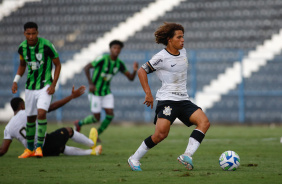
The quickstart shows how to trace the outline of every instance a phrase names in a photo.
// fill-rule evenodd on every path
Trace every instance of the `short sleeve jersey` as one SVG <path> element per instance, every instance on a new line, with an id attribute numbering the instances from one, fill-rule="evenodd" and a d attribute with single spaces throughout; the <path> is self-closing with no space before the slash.
<path id="1" fill-rule="evenodd" d="M 118 58 L 117 57 L 116 61 L 111 60 L 109 53 L 101 56 L 96 59 L 91 63 L 94 68 L 93 74 L 92 77 L 92 81 L 96 88 L 95 92 L 94 90 L 94 95 L 99 96 L 103 96 L 107 95 L 111 93 L 110 87 L 110 83 L 114 75 L 116 75 L 119 71 L 123 73 L 127 72 L 127 70 L 126 66 L 123 61 L 122 61 Z"/>
<path id="2" fill-rule="evenodd" d="M 188 100 L 189 96 L 188 96 L 186 87 L 187 79 L 188 60 L 186 55 L 186 51 L 183 47 L 183 49 L 179 50 L 179 55 L 173 55 L 169 53 L 166 49 L 161 50 L 160 52 L 153 56 L 151 60 L 149 60 L 149 64 L 158 77 L 161 80 L 162 84 L 161 88 L 157 91 L 156 100 L 168 100 L 177 101 Z"/>
<path id="3" fill-rule="evenodd" d="M 9 122 L 6 126 L 4 130 L 4 139 L 8 139 L 11 140 L 14 138 L 21 142 L 25 147 L 27 147 L 26 134 L 25 128 L 27 119 L 27 117 L 25 113 L 25 110 L 20 110 L 14 117 L 13 116 Z"/>
<path id="4" fill-rule="evenodd" d="M 26 84 L 26 89 L 32 90 L 36 90 L 41 89 L 48 84 L 52 84 L 53 79 L 52 78 L 52 59 L 57 58 L 58 54 L 53 44 L 49 41 L 43 38 L 38 37 L 38 41 L 36 45 L 34 46 L 30 46 L 28 45 L 26 40 L 21 43 L 19 47 L 18 52 L 22 57 L 27 64 L 28 68 L 28 72 Z"/>
<path id="5" fill-rule="evenodd" d="M 4 130 L 4 139 L 13 140 L 14 138 L 21 142 L 25 148 L 26 146 L 27 148 L 26 133 L 26 128 L 27 117 L 25 111 L 26 110 L 21 110 L 14 116 L 13 116 L 6 126 Z M 37 142 L 37 132 L 36 130 L 35 141 L 35 146 Z"/>

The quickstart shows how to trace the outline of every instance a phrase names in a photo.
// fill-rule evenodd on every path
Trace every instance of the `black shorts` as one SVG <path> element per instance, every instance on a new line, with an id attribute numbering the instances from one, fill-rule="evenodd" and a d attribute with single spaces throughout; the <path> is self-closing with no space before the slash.
<path id="1" fill-rule="evenodd" d="M 158 101 L 157 107 L 156 108 L 155 115 L 154 124 L 156 124 L 158 118 L 163 118 L 169 120 L 171 123 L 172 124 L 175 120 L 177 118 L 181 121 L 187 126 L 189 127 L 189 126 L 193 125 L 189 120 L 190 116 L 198 109 L 200 108 L 189 100 L 181 101 L 172 101 L 169 100 L 165 101 Z"/>
<path id="2" fill-rule="evenodd" d="M 65 146 L 69 138 L 69 134 L 66 128 L 60 128 L 62 129 L 57 129 L 57 130 L 51 133 L 46 135 L 45 140 L 45 142 L 43 146 L 43 156 L 58 156 L 59 154 L 64 152 Z"/>

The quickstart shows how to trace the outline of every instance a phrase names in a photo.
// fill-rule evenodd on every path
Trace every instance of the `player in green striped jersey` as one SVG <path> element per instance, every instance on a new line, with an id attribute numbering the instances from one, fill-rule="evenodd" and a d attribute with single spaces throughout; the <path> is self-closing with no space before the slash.
<path id="1" fill-rule="evenodd" d="M 111 92 L 110 87 L 110 83 L 114 75 L 118 73 L 119 71 L 123 73 L 130 81 L 133 81 L 136 75 L 136 71 L 138 70 L 138 63 L 134 61 L 133 68 L 134 70 L 132 74 L 127 70 L 126 66 L 123 61 L 121 61 L 118 57 L 123 47 L 123 43 L 117 40 L 113 40 L 110 44 L 110 54 L 106 54 L 99 57 L 92 62 L 86 65 L 84 69 L 89 85 L 89 93 L 88 98 L 90 102 L 91 111 L 94 115 L 90 115 L 79 121 L 78 120 L 74 122 L 77 131 L 80 131 L 80 127 L 86 124 L 94 123 L 100 121 L 100 115 L 102 108 L 106 111 L 106 116 L 101 125 L 98 129 L 98 133 L 99 135 L 105 130 L 112 120 L 114 116 L 114 98 Z M 90 76 L 90 69 L 94 68 L 92 79 Z"/>
<path id="2" fill-rule="evenodd" d="M 20 56 L 20 64 L 12 86 L 12 92 L 16 93 L 18 88 L 17 83 L 21 77 L 24 73 L 27 65 L 28 67 L 28 73 L 25 88 L 26 113 L 27 115 L 26 136 L 27 140 L 27 147 L 30 152 L 26 151 L 18 158 L 26 158 L 33 154 L 38 157 L 42 157 L 42 146 L 44 141 L 47 125 L 46 114 L 49 108 L 51 101 L 53 93 L 54 94 L 56 85 L 60 74 L 61 66 L 57 51 L 52 43 L 44 38 L 38 37 L 38 27 L 36 23 L 32 22 L 27 22 L 24 26 L 24 33 L 26 40 L 21 43 L 19 47 L 18 52 Z M 36 146 L 37 146 L 34 153 L 34 140 L 36 129 L 36 119 L 38 119 L 37 137 L 38 141 Z M 52 77 L 52 62 L 55 66 L 54 79 Z"/>

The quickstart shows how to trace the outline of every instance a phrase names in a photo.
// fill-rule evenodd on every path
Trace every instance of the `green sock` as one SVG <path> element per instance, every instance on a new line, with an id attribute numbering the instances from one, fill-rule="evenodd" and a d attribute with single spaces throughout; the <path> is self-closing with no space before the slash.
<path id="1" fill-rule="evenodd" d="M 35 122 L 27 122 L 26 127 L 26 136 L 27 144 L 27 148 L 32 151 L 34 150 L 34 135 L 35 137 L 36 126 Z"/>
<path id="2" fill-rule="evenodd" d="M 37 133 L 38 133 L 37 137 L 38 137 L 37 143 L 37 147 L 41 147 L 42 148 L 45 136 L 45 135 L 47 128 L 47 120 L 45 119 L 43 120 L 38 120 L 38 128 Z"/>
<path id="3" fill-rule="evenodd" d="M 90 115 L 84 118 L 84 119 L 79 121 L 78 125 L 81 127 L 83 125 L 89 124 L 97 122 L 96 117 L 95 119 L 94 115 Z"/>
<path id="4" fill-rule="evenodd" d="M 98 135 L 100 135 L 108 126 L 111 122 L 114 116 L 112 115 L 106 115 L 106 117 L 102 123 L 98 130 Z"/>

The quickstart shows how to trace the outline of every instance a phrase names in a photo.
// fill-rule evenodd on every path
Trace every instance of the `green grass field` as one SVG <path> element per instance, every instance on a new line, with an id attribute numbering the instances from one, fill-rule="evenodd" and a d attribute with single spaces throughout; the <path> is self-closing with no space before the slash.
<path id="1" fill-rule="evenodd" d="M 141 161 L 143 172 L 133 172 L 127 164 L 127 159 L 139 146 L 143 140 L 154 132 L 154 125 L 123 126 L 111 125 L 101 136 L 103 148 L 103 153 L 99 156 L 66 156 L 37 158 L 19 159 L 16 157 L 24 150 L 21 144 L 14 140 L 8 153 L 0 158 L 0 183 L 25 183 L 29 184 L 38 183 L 53 183 L 57 184 L 74 183 L 78 183 L 82 184 L 87 183 L 95 184 L 104 183 L 140 183 L 148 184 L 152 183 L 157 184 L 196 183 L 210 183 L 214 184 L 223 183 L 248 183 L 282 183 L 282 145 L 279 138 L 282 137 L 282 126 L 222 126 L 216 125 L 212 126 L 201 145 L 193 157 L 193 162 L 195 167 L 193 171 L 189 171 L 176 160 L 179 155 L 183 153 L 186 148 L 188 139 L 193 128 L 189 128 L 181 125 L 173 125 L 168 138 L 147 153 Z M 241 164 L 237 171 L 224 171 L 219 167 L 218 160 L 221 153 L 227 150 L 232 150 L 238 153 L 241 160 Z M 63 125 L 48 124 L 48 132 L 49 132 L 61 127 Z M 2 145 L 4 124 L 0 124 L 0 141 Z M 88 136 L 89 126 L 84 126 L 81 132 Z M 83 147 L 69 140 L 68 145 Z"/>

